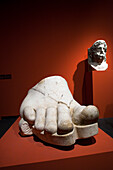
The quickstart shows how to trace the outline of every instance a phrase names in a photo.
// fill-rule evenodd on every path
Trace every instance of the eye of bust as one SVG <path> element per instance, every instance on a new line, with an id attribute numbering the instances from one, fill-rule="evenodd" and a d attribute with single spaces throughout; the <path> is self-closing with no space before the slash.
<path id="1" fill-rule="evenodd" d="M 105 47 L 104 49 L 105 53 L 107 50 Z"/>
<path id="2" fill-rule="evenodd" d="M 98 47 L 96 51 L 99 52 L 101 51 L 101 47 L 99 47 L 99 49 Z"/>

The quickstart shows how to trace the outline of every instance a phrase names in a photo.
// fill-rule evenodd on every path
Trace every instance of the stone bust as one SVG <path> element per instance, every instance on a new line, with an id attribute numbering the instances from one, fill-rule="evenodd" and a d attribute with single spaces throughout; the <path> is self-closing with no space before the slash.
<path id="1" fill-rule="evenodd" d="M 107 45 L 105 41 L 103 40 L 97 40 L 88 50 L 88 62 L 91 67 L 95 70 L 99 71 L 103 71 L 107 69 L 108 68 L 108 64 L 106 63 L 106 59 Z"/>

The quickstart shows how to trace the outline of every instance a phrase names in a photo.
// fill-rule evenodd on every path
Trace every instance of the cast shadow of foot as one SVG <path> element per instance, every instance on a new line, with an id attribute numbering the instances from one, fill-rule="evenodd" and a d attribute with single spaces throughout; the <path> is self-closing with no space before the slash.
<path id="1" fill-rule="evenodd" d="M 37 136 L 33 135 L 33 138 L 35 142 L 39 142 L 43 143 L 44 146 L 52 147 L 58 149 L 58 150 L 69 151 L 74 149 L 75 147 L 75 150 L 77 145 L 85 146 L 92 145 L 96 143 L 96 139 L 93 137 L 92 137 L 85 139 L 77 139 L 75 143 L 76 144 L 74 144 L 70 146 L 60 146 L 47 143 L 38 138 Z"/>

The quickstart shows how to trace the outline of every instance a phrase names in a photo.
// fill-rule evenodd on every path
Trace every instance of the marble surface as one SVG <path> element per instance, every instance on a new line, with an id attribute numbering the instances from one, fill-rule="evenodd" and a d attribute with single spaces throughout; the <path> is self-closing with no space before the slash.
<path id="1" fill-rule="evenodd" d="M 92 136 L 98 133 L 98 124 L 97 124 L 99 113 L 97 107 L 93 106 L 82 106 L 76 101 L 74 99 L 69 89 L 68 85 L 66 81 L 63 77 L 59 76 L 52 76 L 46 78 L 42 80 L 29 90 L 27 95 L 23 101 L 20 108 L 20 113 L 21 119 L 19 123 L 20 132 L 22 136 L 30 135 L 34 134 L 44 141 L 54 144 L 64 146 L 66 146 L 74 144 L 77 139 L 82 138 L 87 138 Z"/>
<path id="2" fill-rule="evenodd" d="M 91 67 L 95 70 L 98 71 L 103 71 L 107 69 L 108 68 L 108 64 L 106 63 L 106 59 L 107 45 L 105 41 L 103 40 L 97 40 L 88 50 L 88 62 Z"/>

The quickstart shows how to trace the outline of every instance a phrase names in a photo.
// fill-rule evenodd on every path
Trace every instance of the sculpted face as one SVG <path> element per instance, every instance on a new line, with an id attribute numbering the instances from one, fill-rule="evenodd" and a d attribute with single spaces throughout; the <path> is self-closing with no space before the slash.
<path id="1" fill-rule="evenodd" d="M 91 67 L 95 70 L 99 71 L 103 71 L 107 69 L 108 68 L 108 64 L 106 63 L 106 59 L 107 45 L 105 41 L 103 40 L 97 40 L 88 50 L 88 62 Z"/>
<path id="2" fill-rule="evenodd" d="M 97 46 L 92 53 L 92 62 L 96 62 L 96 63 L 100 64 L 104 61 L 102 60 L 106 60 L 106 52 L 107 50 L 104 44 L 101 44 Z"/>

